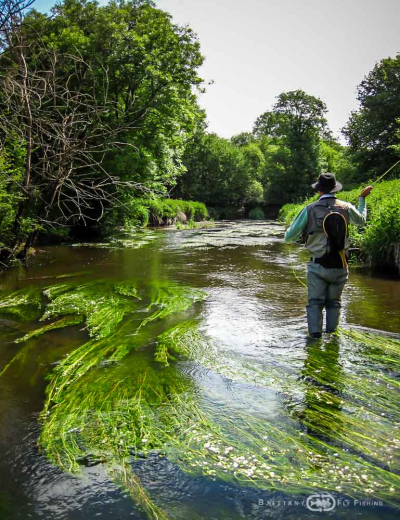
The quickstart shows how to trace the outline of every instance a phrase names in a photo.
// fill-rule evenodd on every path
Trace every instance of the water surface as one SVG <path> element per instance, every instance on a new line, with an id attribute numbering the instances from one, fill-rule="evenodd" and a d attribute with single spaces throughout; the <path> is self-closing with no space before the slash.
<path id="1" fill-rule="evenodd" d="M 310 511 L 304 503 L 309 495 L 325 491 L 321 467 L 326 467 L 326 490 L 336 499 L 336 508 L 327 514 L 330 518 L 397 519 L 399 488 L 386 474 L 399 475 L 399 352 L 390 353 L 344 335 L 328 336 L 313 344 L 307 339 L 305 313 L 307 294 L 303 284 L 308 254 L 300 248 L 283 244 L 283 227 L 271 222 L 219 222 L 214 228 L 195 230 L 146 230 L 135 234 L 116 237 L 109 242 L 45 248 L 29 267 L 14 269 L 0 276 L 2 295 L 33 285 L 43 288 L 66 282 L 84 283 L 101 279 L 112 285 L 134 279 L 142 299 L 121 324 L 133 336 L 151 300 L 149 287 L 161 281 L 204 291 L 207 297 L 184 311 L 174 313 L 143 328 L 142 345 L 116 364 L 104 363 L 95 368 L 94 380 L 133 381 L 148 369 L 156 378 L 180 381 L 179 394 L 192 402 L 232 445 L 232 453 L 239 457 L 239 443 L 248 455 L 245 463 L 222 451 L 220 468 L 229 463 L 230 469 L 219 475 L 217 455 L 221 445 L 211 440 L 191 468 L 184 454 L 164 455 L 157 449 L 131 459 L 128 463 L 153 502 L 171 519 L 209 519 L 320 518 L 322 513 Z M 14 341 L 44 323 L 36 321 L 22 321 L 9 314 L 0 314 L 0 371 L 25 347 L 24 354 L 0 376 L 0 518 L 5 519 L 142 519 L 150 517 L 102 461 L 82 458 L 79 473 L 68 473 L 48 459 L 39 439 L 48 376 L 60 362 L 89 340 L 83 324 L 51 331 L 21 344 Z M 375 277 L 353 270 L 343 297 L 342 325 L 347 331 L 371 332 L 381 338 L 400 338 L 400 280 Z M 154 361 L 154 338 L 180 323 L 193 319 L 211 350 L 189 356 L 178 356 L 166 367 Z M 296 443 L 309 436 L 316 450 L 326 445 L 326 456 L 313 470 Z M 307 489 L 301 488 L 294 475 L 302 475 L 307 475 Z M 351 473 L 365 476 L 365 486 L 357 484 Z M 264 456 L 270 466 L 257 473 Z"/>

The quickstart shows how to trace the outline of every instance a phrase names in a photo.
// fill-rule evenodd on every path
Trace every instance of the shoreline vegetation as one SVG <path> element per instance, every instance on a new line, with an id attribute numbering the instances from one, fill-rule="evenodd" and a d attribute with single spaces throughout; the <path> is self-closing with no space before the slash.
<path id="1" fill-rule="evenodd" d="M 243 132 L 227 139 L 207 131 L 207 113 L 200 107 L 199 98 L 208 87 L 198 73 L 204 60 L 198 37 L 189 26 L 180 26 L 151 0 L 124 0 L 103 5 L 93 1 L 63 0 L 46 13 L 35 11 L 35 0 L 2 0 L 0 20 L 0 269 L 24 260 L 36 245 L 55 244 L 70 240 L 91 242 L 110 235 L 115 229 L 176 224 L 179 229 L 193 228 L 206 219 L 225 220 L 241 218 L 259 220 L 276 218 L 282 205 L 296 203 L 313 195 L 311 185 L 322 172 L 333 172 L 347 188 L 354 188 L 385 175 L 385 181 L 398 178 L 400 170 L 400 54 L 382 59 L 361 81 L 357 90 L 359 109 L 353 112 L 342 131 L 348 144 L 342 145 L 329 128 L 326 116 L 328 108 L 323 100 L 300 89 L 280 93 L 272 105 L 256 118 L 251 132 Z M 387 208 L 379 212 L 372 206 L 371 218 L 364 235 L 351 237 L 361 252 L 360 258 L 375 266 L 399 265 L 400 247 L 396 249 L 398 231 L 396 206 L 385 201 L 391 194 L 389 188 L 376 206 Z"/>
<path id="2" fill-rule="evenodd" d="M 357 261 L 379 270 L 389 270 L 400 275 L 400 179 L 396 180 L 382 181 L 375 185 L 373 190 L 367 200 L 367 208 L 368 214 L 366 226 L 360 230 L 354 226 L 349 226 L 350 247 L 356 253 Z M 287 204 L 282 207 L 277 219 L 288 226 L 302 209 L 308 204 L 316 200 L 319 196 L 315 195 L 298 204 Z M 342 191 L 337 194 L 337 198 L 349 202 L 358 208 L 358 199 L 362 186 L 348 191 Z"/>

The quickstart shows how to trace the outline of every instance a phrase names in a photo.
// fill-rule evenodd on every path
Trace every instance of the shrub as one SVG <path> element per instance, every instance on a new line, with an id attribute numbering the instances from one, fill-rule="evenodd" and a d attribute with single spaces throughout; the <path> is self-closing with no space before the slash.
<path id="1" fill-rule="evenodd" d="M 208 211 L 204 203 L 198 202 L 190 202 L 190 203 L 193 208 L 193 217 L 195 221 L 200 221 L 206 219 L 208 216 Z"/>
<path id="2" fill-rule="evenodd" d="M 157 222 L 158 219 L 175 219 L 182 211 L 187 217 L 188 221 L 194 220 L 199 221 L 208 217 L 208 212 L 206 207 L 203 203 L 176 199 L 160 198 L 152 198 L 136 197 L 129 194 L 125 195 L 123 205 L 109 212 L 102 224 L 102 229 L 106 231 L 111 231 L 117 226 L 123 225 L 127 227 L 137 226 L 144 227 L 150 222 Z"/>
<path id="3" fill-rule="evenodd" d="M 265 215 L 263 210 L 259 207 L 255 207 L 257 208 L 253 208 L 249 213 L 249 218 L 253 220 L 263 220 L 265 219 Z"/>
<path id="4" fill-rule="evenodd" d="M 380 203 L 379 210 L 375 208 L 374 217 L 366 229 L 363 245 L 364 250 L 373 263 L 378 263 L 382 260 L 388 259 L 393 245 L 400 243 L 400 195 L 397 194 Z"/>
<path id="5" fill-rule="evenodd" d="M 147 206 L 148 210 L 149 210 L 150 214 L 156 217 L 161 218 L 163 213 L 163 207 L 162 202 L 158 199 L 151 199 L 143 201 L 144 205 Z"/>
<path id="6" fill-rule="evenodd" d="M 126 205 L 127 206 L 125 210 L 124 221 L 123 223 L 125 227 L 130 227 L 137 226 L 144 227 L 148 224 L 149 220 L 149 210 L 146 206 L 143 200 L 139 198 L 135 198 L 131 197 Z"/>

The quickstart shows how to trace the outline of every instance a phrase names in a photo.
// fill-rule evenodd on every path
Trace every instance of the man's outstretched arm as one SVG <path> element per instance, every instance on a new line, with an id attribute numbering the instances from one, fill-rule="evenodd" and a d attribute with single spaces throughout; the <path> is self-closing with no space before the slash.
<path id="1" fill-rule="evenodd" d="M 349 206 L 349 211 L 350 223 L 357 226 L 361 226 L 365 225 L 367 217 L 367 210 L 365 198 L 372 192 L 373 186 L 368 186 L 362 190 L 359 200 L 359 205 L 358 210 L 352 205 Z"/>
<path id="2" fill-rule="evenodd" d="M 297 241 L 301 236 L 306 226 L 308 217 L 307 207 L 305 207 L 297 216 L 285 233 L 285 239 L 284 237 L 286 243 L 292 243 Z"/>

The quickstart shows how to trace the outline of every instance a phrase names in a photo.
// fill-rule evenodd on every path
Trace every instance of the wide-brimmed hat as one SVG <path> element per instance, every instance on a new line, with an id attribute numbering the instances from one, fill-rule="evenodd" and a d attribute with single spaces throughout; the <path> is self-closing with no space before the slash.
<path id="1" fill-rule="evenodd" d="M 342 189 L 342 184 L 336 181 L 335 174 L 327 172 L 320 175 L 317 182 L 311 185 L 316 191 L 321 191 L 327 194 L 330 193 L 336 193 Z"/>

